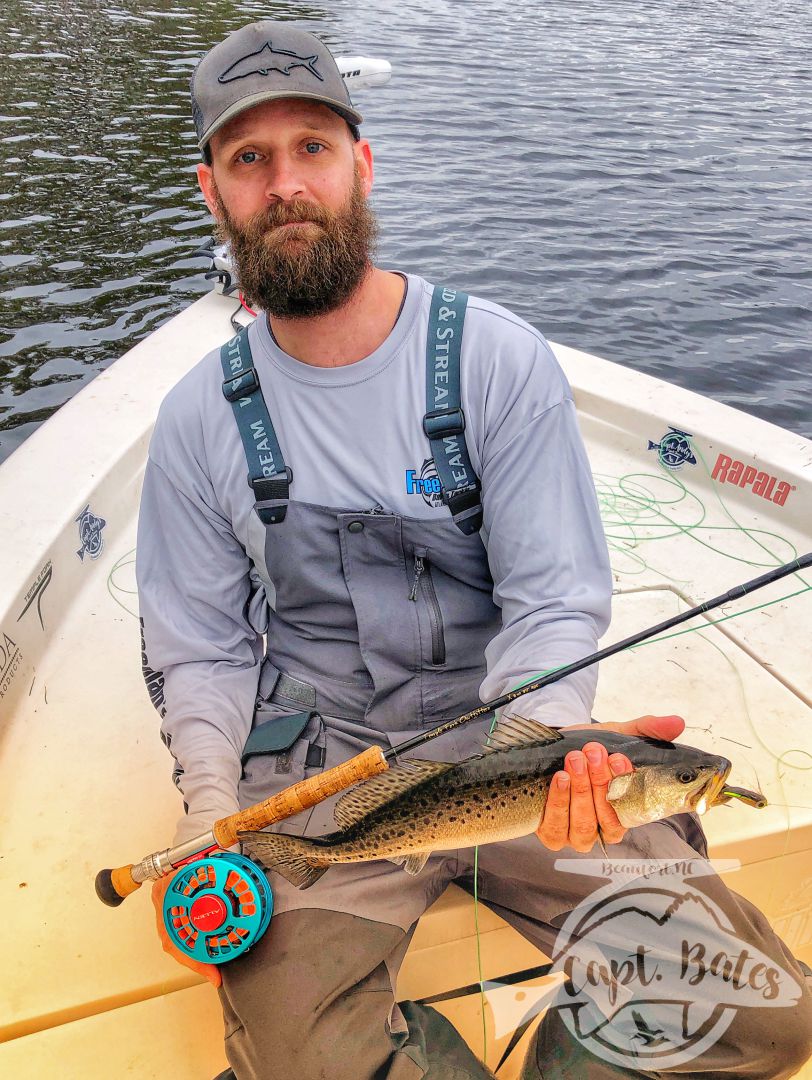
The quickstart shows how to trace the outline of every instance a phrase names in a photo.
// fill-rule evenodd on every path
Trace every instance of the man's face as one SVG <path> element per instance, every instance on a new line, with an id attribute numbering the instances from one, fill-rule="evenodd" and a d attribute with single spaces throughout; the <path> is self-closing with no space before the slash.
<path id="1" fill-rule="evenodd" d="M 213 166 L 198 166 L 198 175 L 207 203 L 217 219 L 219 238 L 229 241 L 243 292 L 260 308 L 275 317 L 300 318 L 322 314 L 341 306 L 355 292 L 369 270 L 377 225 L 366 201 L 372 178 L 371 156 L 366 142 L 354 143 L 345 121 L 324 106 L 291 98 L 264 103 L 238 116 L 211 139 Z"/>

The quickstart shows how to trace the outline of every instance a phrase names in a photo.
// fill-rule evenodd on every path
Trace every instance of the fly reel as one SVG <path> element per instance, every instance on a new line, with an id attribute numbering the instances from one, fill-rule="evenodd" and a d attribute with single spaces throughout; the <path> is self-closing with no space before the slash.
<path id="1" fill-rule="evenodd" d="M 267 928 L 273 911 L 273 894 L 267 879 L 260 869 L 246 857 L 232 852 L 218 852 L 197 859 L 181 869 L 174 877 L 164 897 L 163 906 L 164 923 L 170 938 L 182 953 L 202 963 L 222 964 L 243 954 L 260 938 Z"/>

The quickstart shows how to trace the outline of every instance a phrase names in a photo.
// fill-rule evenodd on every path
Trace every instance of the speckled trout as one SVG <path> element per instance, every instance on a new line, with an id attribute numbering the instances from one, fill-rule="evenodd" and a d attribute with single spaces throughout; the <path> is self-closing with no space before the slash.
<path id="1" fill-rule="evenodd" d="M 432 853 L 519 838 L 536 830 L 544 810 L 553 775 L 564 768 L 565 755 L 591 741 L 600 741 L 610 753 L 625 753 L 636 771 L 613 778 L 606 793 L 623 827 L 630 828 L 686 811 L 702 811 L 734 798 L 754 806 L 767 805 L 762 795 L 726 785 L 731 763 L 727 759 L 685 745 L 597 729 L 554 729 L 516 715 L 500 722 L 480 753 L 455 763 L 407 759 L 342 794 L 333 812 L 338 830 L 320 837 L 308 838 L 261 831 L 239 833 L 245 852 L 301 889 L 310 887 L 334 864 L 387 859 L 400 864 L 410 874 L 418 874 Z"/>

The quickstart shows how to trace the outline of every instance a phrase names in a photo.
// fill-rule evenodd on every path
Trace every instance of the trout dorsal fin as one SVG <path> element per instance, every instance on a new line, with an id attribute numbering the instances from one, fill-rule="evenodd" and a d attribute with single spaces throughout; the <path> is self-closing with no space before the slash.
<path id="1" fill-rule="evenodd" d="M 395 797 L 415 788 L 424 781 L 440 775 L 453 767 L 453 763 L 426 761 L 419 759 L 404 759 L 404 760 L 375 777 L 360 783 L 341 796 L 334 809 L 334 819 L 339 828 L 345 829 L 353 825 L 365 815 L 388 802 Z"/>
<path id="2" fill-rule="evenodd" d="M 525 746 L 536 746 L 556 742 L 563 738 L 559 730 L 547 726 L 537 721 L 536 721 L 515 714 L 502 718 L 487 739 L 483 751 L 483 755 Z"/>

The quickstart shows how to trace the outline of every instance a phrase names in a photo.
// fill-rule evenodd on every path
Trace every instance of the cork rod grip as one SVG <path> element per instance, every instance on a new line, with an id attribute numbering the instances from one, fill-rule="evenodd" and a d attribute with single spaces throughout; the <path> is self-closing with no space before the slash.
<path id="1" fill-rule="evenodd" d="M 236 843 L 238 830 L 260 830 L 273 823 L 294 815 L 345 789 L 355 783 L 374 776 L 386 770 L 388 766 L 380 747 L 373 746 L 351 759 L 325 772 L 300 782 L 253 806 L 216 822 L 213 827 L 214 835 L 219 845 L 225 849 Z"/>

